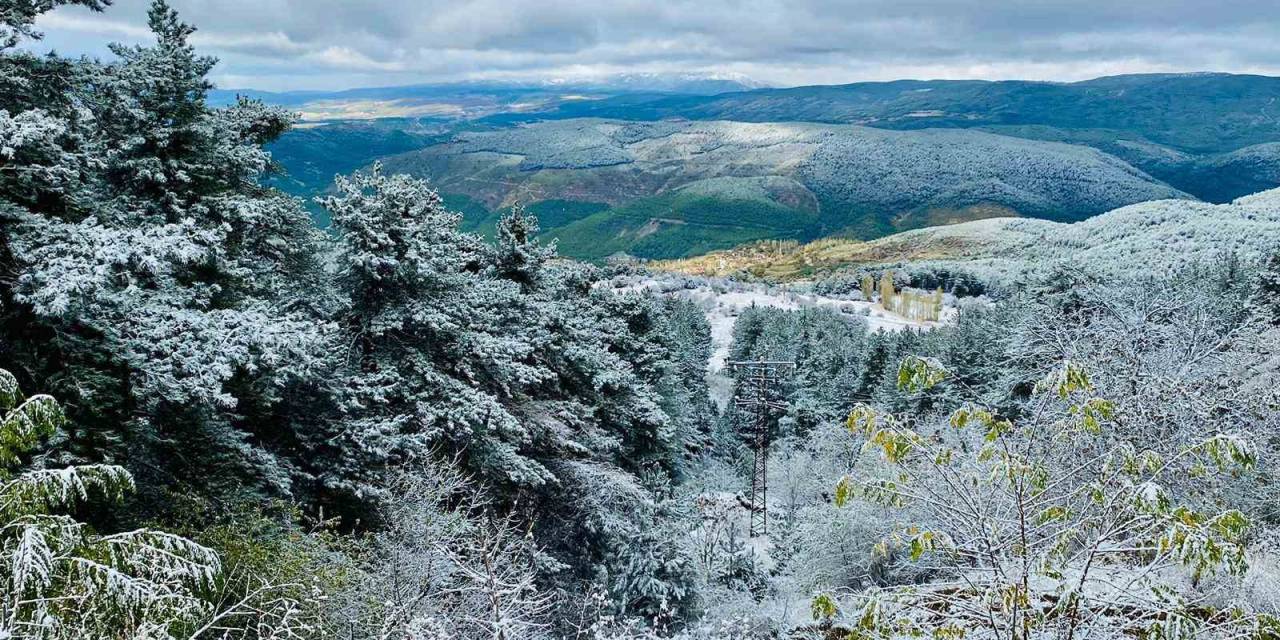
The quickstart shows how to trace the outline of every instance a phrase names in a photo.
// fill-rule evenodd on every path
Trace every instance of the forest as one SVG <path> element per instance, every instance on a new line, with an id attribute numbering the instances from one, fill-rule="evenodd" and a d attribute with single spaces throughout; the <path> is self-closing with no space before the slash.
<path id="1" fill-rule="evenodd" d="M 189 42 L 195 30 L 162 0 L 150 3 L 151 45 L 112 45 L 110 60 L 33 54 L 20 45 L 39 39 L 35 18 L 60 4 L 107 10 L 106 0 L 0 1 L 0 638 L 67 639 L 605 640 L 959 638 L 1280 638 L 1280 499 L 1272 464 L 1280 443 L 1280 246 L 1269 255 L 1208 252 L 1170 272 L 1132 271 L 1121 278 L 1107 265 L 1050 256 L 1034 271 L 992 286 L 928 269 L 863 271 L 813 287 L 863 301 L 907 285 L 932 326 L 889 331 L 834 308 L 749 306 L 735 318 L 727 359 L 794 361 L 775 392 L 783 409 L 769 421 L 768 535 L 750 536 L 751 416 L 731 402 L 722 406 L 709 386 L 714 337 L 707 306 L 693 298 L 613 285 L 617 278 L 662 278 L 631 262 L 592 265 L 560 257 L 532 214 L 517 205 L 483 233 L 469 232 L 427 181 L 374 167 L 342 176 L 312 204 L 269 186 L 281 170 L 264 147 L 290 129 L 296 115 L 248 98 L 217 109 L 206 102 L 214 63 Z M 318 230 L 307 207 L 322 207 L 333 228 Z"/>

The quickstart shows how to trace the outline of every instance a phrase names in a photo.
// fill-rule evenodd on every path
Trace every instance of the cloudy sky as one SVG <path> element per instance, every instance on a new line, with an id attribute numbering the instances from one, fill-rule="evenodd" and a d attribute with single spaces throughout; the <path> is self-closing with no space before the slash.
<path id="1" fill-rule="evenodd" d="M 735 73 L 778 86 L 911 78 L 958 78 L 1075 80 L 1117 73 L 1212 70 L 1280 75 L 1280 2 L 1261 0 L 522 0 L 171 0 L 171 4 L 200 29 L 194 40 L 203 51 L 221 58 L 214 79 L 223 88 L 328 89 L 490 78 L 518 79 L 585 78 L 621 72 Z M 106 54 L 106 41 L 146 42 L 145 11 L 149 0 L 117 0 L 103 15 L 66 6 L 42 17 L 38 24 L 48 37 L 36 47 L 68 53 Z"/>

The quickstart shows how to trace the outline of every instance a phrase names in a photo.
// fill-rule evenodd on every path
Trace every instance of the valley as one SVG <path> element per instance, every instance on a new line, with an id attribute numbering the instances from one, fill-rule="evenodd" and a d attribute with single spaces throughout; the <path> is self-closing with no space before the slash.
<path id="1" fill-rule="evenodd" d="M 566 255 L 597 260 L 618 252 L 645 258 L 682 257 L 763 238 L 812 239 L 835 234 L 867 238 L 942 221 L 960 221 L 995 215 L 1022 215 L 1064 220 L 1079 219 L 1137 201 L 1189 196 L 1157 181 L 1117 159 L 1089 148 L 960 130 L 888 131 L 854 126 L 799 123 L 675 122 L 649 123 L 589 119 L 554 121 L 499 131 L 459 133 L 448 142 L 382 159 L 386 171 L 428 177 L 445 194 L 461 194 L 495 211 L 519 202 L 572 201 L 608 205 L 594 214 L 543 227 L 546 238 L 557 238 Z"/>
<path id="2" fill-rule="evenodd" d="M 411 117 L 352 119 L 339 116 L 287 134 L 270 149 L 284 171 L 273 182 L 304 199 L 326 191 L 333 175 L 382 162 L 387 170 L 429 179 L 464 216 L 464 227 L 488 235 L 503 211 L 520 202 L 540 217 L 544 240 L 556 239 L 564 255 L 598 262 L 614 254 L 661 260 L 686 258 L 765 240 L 876 239 L 906 230 L 992 218 L 1023 217 L 1070 223 L 1134 203 L 1172 198 L 1220 203 L 1280 185 L 1280 126 L 1271 104 L 1280 97 L 1280 87 L 1272 78 L 1218 74 L 1120 76 L 1076 83 L 911 81 L 784 89 L 752 88 L 745 83 L 724 94 L 699 93 L 730 88 L 712 83 L 679 89 L 652 83 L 576 87 L 588 100 L 538 102 L 527 95 L 550 95 L 551 87 L 438 87 L 353 91 L 338 96 L 302 94 L 264 97 L 302 110 L 317 100 L 482 100 L 490 107 Z M 1138 106 L 1154 99 L 1168 105 L 1160 119 L 1144 113 Z M 321 211 L 311 207 L 321 226 L 328 225 Z"/>

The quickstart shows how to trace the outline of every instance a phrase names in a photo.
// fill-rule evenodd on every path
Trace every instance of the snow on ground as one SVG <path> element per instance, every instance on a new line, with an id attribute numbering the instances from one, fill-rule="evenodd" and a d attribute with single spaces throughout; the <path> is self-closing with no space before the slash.
<path id="1" fill-rule="evenodd" d="M 710 324 L 713 350 L 707 366 L 707 380 L 713 398 L 722 411 L 730 400 L 733 381 L 723 372 L 731 350 L 734 327 L 737 319 L 744 310 L 754 306 L 793 310 L 805 308 L 831 308 L 854 320 L 865 321 L 870 331 L 896 332 L 908 328 L 932 328 L 950 321 L 956 312 L 951 307 L 944 310 L 942 323 L 912 320 L 884 309 L 872 302 L 797 292 L 781 286 L 682 277 L 671 279 L 649 276 L 613 279 L 612 286 L 618 291 L 651 291 L 696 302 L 704 311 Z"/>

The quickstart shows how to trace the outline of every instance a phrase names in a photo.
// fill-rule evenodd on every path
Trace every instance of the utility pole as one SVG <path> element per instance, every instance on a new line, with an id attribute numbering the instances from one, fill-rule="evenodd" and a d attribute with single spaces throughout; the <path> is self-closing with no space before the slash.
<path id="1" fill-rule="evenodd" d="M 743 372 L 734 401 L 736 406 L 753 413 L 752 426 L 748 438 L 752 445 L 754 457 L 750 505 L 750 519 L 749 536 L 767 535 L 767 460 L 770 443 L 769 428 L 771 412 L 785 410 L 786 403 L 772 397 L 771 393 L 778 383 L 782 374 L 794 369 L 795 363 L 791 361 L 733 361 L 726 363 L 736 372 Z"/>

